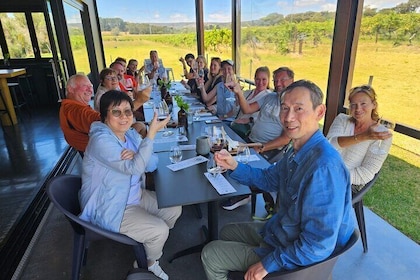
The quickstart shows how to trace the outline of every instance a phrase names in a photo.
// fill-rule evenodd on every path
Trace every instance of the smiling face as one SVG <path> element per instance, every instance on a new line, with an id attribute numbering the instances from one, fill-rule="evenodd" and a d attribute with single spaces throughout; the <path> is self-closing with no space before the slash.
<path id="1" fill-rule="evenodd" d="M 214 76 L 219 74 L 221 67 L 220 62 L 219 62 L 216 60 L 211 60 L 210 69 L 210 74 Z"/>
<path id="2" fill-rule="evenodd" d="M 126 68 L 122 64 L 118 63 L 114 63 L 112 66 L 112 70 L 113 69 L 116 71 L 118 79 L 121 80 L 123 79 Z"/>
<path id="3" fill-rule="evenodd" d="M 137 71 L 138 63 L 136 60 L 131 60 L 133 61 L 130 61 L 128 65 L 128 69 L 131 69 L 129 70 L 133 72 L 133 73 Z"/>
<path id="4" fill-rule="evenodd" d="M 262 71 L 258 71 L 260 72 L 257 72 L 254 79 L 256 87 L 255 90 L 258 92 L 262 91 L 268 88 L 269 78 L 269 77 L 268 73 Z"/>
<path id="5" fill-rule="evenodd" d="M 124 140 L 125 138 L 125 134 L 131 126 L 133 122 L 133 115 L 131 107 L 129 102 L 124 100 L 118 105 L 112 105 L 108 107 L 108 111 L 104 123 L 108 125 L 112 131 L 116 134 L 119 139 Z"/>
<path id="6" fill-rule="evenodd" d="M 282 98 L 282 102 L 280 114 L 280 117 L 283 128 L 288 137 L 293 140 L 293 145 L 295 150 L 299 150 L 318 129 L 318 123 L 324 115 L 325 111 L 325 105 L 321 104 L 313 108 L 310 90 L 304 87 L 297 87 L 285 93 Z"/>
<path id="7" fill-rule="evenodd" d="M 276 92 L 279 93 L 285 88 L 294 82 L 293 78 L 289 77 L 287 71 L 283 71 L 276 73 L 273 78 L 274 87 Z"/>
<path id="8" fill-rule="evenodd" d="M 83 103 L 87 105 L 90 101 L 92 97 L 93 91 L 93 86 L 89 79 L 85 76 L 77 75 L 78 76 L 73 76 L 69 81 L 67 87 L 67 97 L 70 99 L 76 100 Z"/>
<path id="9" fill-rule="evenodd" d="M 104 81 L 103 79 L 102 84 L 107 90 L 117 89 L 119 84 L 118 83 L 118 78 L 116 74 L 107 74 L 109 75 L 105 76 Z"/>
<path id="10" fill-rule="evenodd" d="M 376 107 L 376 102 L 372 101 L 372 100 L 365 92 L 361 91 L 353 94 L 350 99 L 350 115 L 358 122 L 370 121 L 372 118 L 372 112 Z"/>

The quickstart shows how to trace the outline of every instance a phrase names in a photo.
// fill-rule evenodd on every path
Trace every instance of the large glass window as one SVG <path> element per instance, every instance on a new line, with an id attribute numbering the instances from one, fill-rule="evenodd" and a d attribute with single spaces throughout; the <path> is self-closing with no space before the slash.
<path id="1" fill-rule="evenodd" d="M 251 0 L 241 0 L 242 17 L 240 54 L 241 58 L 241 77 L 253 80 L 255 71 L 259 66 L 268 66 L 271 72 L 282 66 L 290 67 L 295 73 L 295 79 L 309 79 L 319 85 L 324 92 L 326 92 L 329 70 L 336 5 L 336 0 L 330 1 L 324 6 L 305 3 L 298 4 L 294 1 L 281 1 L 269 0 L 265 1 Z M 273 87 L 272 80 L 269 87 Z"/>
<path id="2" fill-rule="evenodd" d="M 97 1 L 101 29 L 105 54 L 106 65 L 108 66 L 118 57 L 122 57 L 128 60 L 132 58 L 138 60 L 139 69 L 144 63 L 144 59 L 148 59 L 150 50 L 156 50 L 165 67 L 173 69 L 175 79 L 180 81 L 182 72 L 182 66 L 178 59 L 188 53 L 197 53 L 195 17 L 195 0 L 183 0 L 181 6 L 179 1 L 165 0 L 160 0 L 158 5 L 135 5 L 130 8 L 129 12 L 123 7 L 115 6 L 111 8 L 101 1 Z"/>
<path id="3" fill-rule="evenodd" d="M 352 86 L 367 84 L 371 76 L 373 89 L 377 92 L 379 114 L 384 118 L 399 123 L 405 124 L 420 129 L 420 119 L 417 111 L 420 106 L 420 95 L 418 89 L 418 83 L 420 71 L 420 38 L 416 35 L 420 27 L 420 14 L 410 9 L 410 5 L 402 4 L 379 9 L 365 6 L 362 19 Z M 420 155 L 420 141 L 394 132 L 393 143 L 395 147 L 401 147 L 415 154 Z"/>
<path id="4" fill-rule="evenodd" d="M 34 23 L 35 33 L 37 37 L 38 45 L 38 46 L 40 50 L 40 54 L 42 58 L 48 58 L 53 56 L 52 53 L 51 46 L 46 26 L 45 18 L 43 13 L 32 13 L 32 18 Z"/>
<path id="5" fill-rule="evenodd" d="M 232 32 L 231 28 L 232 16 L 232 6 L 231 1 L 218 1 L 217 5 L 212 0 L 204 0 L 203 6 L 204 10 L 204 23 L 205 29 L 204 40 L 205 50 L 208 57 L 219 57 L 223 60 L 228 59 L 232 59 Z"/>
<path id="6" fill-rule="evenodd" d="M 11 59 L 18 58 L 34 58 L 34 54 L 32 46 L 26 19 L 24 13 L 0 13 L 0 18 L 2 23 L 6 41 L 8 48 L 9 52 L 9 56 Z"/>
<path id="7" fill-rule="evenodd" d="M 64 9 L 66 18 L 67 26 L 69 33 L 70 38 L 70 42 L 72 49 L 74 61 L 75 63 L 76 71 L 87 74 L 90 73 L 90 69 L 86 44 L 82 23 L 81 15 L 79 9 L 72 6 L 65 2 L 64 3 Z"/>

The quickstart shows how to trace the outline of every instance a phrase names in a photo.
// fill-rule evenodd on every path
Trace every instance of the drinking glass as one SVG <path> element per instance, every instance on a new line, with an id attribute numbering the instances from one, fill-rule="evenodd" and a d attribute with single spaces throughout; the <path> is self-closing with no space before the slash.
<path id="1" fill-rule="evenodd" d="M 378 132 L 386 132 L 390 130 L 394 130 L 395 126 L 395 123 L 387 121 L 383 119 L 380 119 L 379 122 L 380 125 L 375 128 L 375 131 Z M 379 155 L 384 155 L 388 152 L 381 147 L 382 141 L 383 140 L 378 140 L 371 146 L 370 151 L 373 153 Z"/>
<path id="2" fill-rule="evenodd" d="M 166 119 L 169 114 L 169 108 L 165 100 L 160 101 L 155 109 L 156 110 L 158 115 L 158 119 L 161 120 Z M 164 128 L 164 131 L 162 135 L 163 137 L 167 137 L 173 134 L 173 132 L 169 130 L 168 131 L 166 125 Z"/>
<path id="3" fill-rule="evenodd" d="M 139 91 L 141 91 L 150 86 L 150 81 L 147 75 L 143 72 L 144 73 L 140 76 L 142 77 L 141 79 L 141 83 L 139 83 L 138 88 Z"/>
<path id="4" fill-rule="evenodd" d="M 218 174 L 222 173 L 222 168 L 219 166 L 217 164 L 214 158 L 215 157 L 211 155 L 210 154 L 209 159 L 207 162 L 207 172 L 211 174 L 213 177 L 217 177 L 218 175 Z"/>
<path id="5" fill-rule="evenodd" d="M 249 147 L 245 146 L 243 147 L 239 147 L 238 150 L 237 158 L 238 162 L 243 162 L 241 163 L 247 164 L 249 161 L 250 155 L 250 151 Z"/>
<path id="6" fill-rule="evenodd" d="M 182 159 L 182 151 L 179 146 L 172 146 L 170 150 L 169 156 L 171 163 L 176 163 L 181 161 Z"/>

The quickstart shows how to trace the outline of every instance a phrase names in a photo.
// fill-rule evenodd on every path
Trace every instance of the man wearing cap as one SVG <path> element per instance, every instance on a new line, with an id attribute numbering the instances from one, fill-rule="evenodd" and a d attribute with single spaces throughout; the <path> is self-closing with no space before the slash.
<path id="1" fill-rule="evenodd" d="M 226 118 L 231 117 L 235 115 L 238 109 L 235 103 L 235 97 L 233 91 L 229 88 L 224 85 L 227 83 L 236 82 L 236 79 L 234 71 L 234 62 L 231 60 L 225 60 L 221 62 L 222 76 L 222 81 L 218 84 L 208 93 L 205 91 L 203 78 L 200 80 L 199 85 L 201 90 L 201 94 L 203 101 L 209 109 L 216 113 L 219 118 Z M 210 102 L 214 101 L 214 98 L 216 98 L 216 104 L 210 104 Z"/>

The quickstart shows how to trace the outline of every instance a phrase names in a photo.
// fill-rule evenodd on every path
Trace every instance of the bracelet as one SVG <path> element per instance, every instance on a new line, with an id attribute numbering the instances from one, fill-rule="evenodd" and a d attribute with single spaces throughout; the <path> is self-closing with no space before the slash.
<path id="1" fill-rule="evenodd" d="M 358 139 L 356 133 L 354 136 L 354 139 L 357 143 L 358 141 Z"/>

